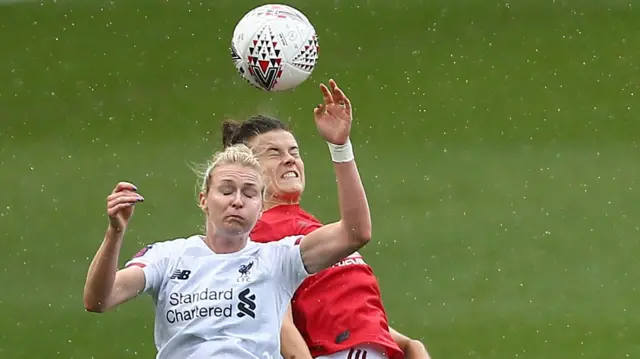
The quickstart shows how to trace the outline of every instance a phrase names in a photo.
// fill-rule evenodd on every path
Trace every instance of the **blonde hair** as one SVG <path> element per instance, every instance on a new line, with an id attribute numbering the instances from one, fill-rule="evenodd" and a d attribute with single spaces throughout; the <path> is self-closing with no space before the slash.
<path id="1" fill-rule="evenodd" d="M 223 165 L 238 165 L 253 169 L 260 173 L 261 173 L 261 167 L 259 161 L 255 156 L 250 148 L 243 144 L 237 144 L 225 148 L 225 149 L 214 154 L 211 159 L 206 165 L 206 169 L 198 173 L 201 181 L 200 188 L 202 192 L 207 193 L 211 184 L 211 174 L 213 170 Z"/>

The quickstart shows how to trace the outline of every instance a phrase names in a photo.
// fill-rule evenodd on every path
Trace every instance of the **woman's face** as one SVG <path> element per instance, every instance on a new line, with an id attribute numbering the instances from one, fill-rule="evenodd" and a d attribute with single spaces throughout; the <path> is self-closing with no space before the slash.
<path id="1" fill-rule="evenodd" d="M 305 184 L 304 163 L 300 155 L 298 145 L 296 140 L 292 133 L 284 130 L 275 130 L 255 136 L 249 143 L 260 162 L 263 171 L 263 175 L 266 186 L 266 193 L 269 198 L 276 198 L 289 201 L 298 201 L 304 189 Z"/>
<path id="2" fill-rule="evenodd" d="M 210 175 L 211 179 L 207 193 L 200 193 L 200 206 L 207 215 L 207 227 L 224 236 L 239 236 L 247 234 L 251 231 L 262 211 L 263 197 L 263 185 L 261 174 L 253 168 L 235 164 L 227 164 L 214 168 Z"/>

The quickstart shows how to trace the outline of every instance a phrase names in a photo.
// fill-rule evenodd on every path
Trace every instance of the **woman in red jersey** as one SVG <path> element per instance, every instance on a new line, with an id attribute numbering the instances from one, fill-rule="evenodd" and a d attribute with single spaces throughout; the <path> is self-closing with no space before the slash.
<path id="1" fill-rule="evenodd" d="M 387 317 L 382 303 L 380 289 L 375 276 L 360 254 L 356 252 L 335 265 L 305 280 L 293 296 L 290 313 L 282 323 L 282 354 L 285 359 L 320 358 L 335 359 L 430 358 L 422 342 L 408 338 L 389 327 Z M 263 214 L 251 233 L 252 241 L 267 242 L 288 236 L 307 234 L 322 226 L 319 221 L 300 207 L 299 202 L 305 186 L 304 165 L 296 139 L 286 125 L 274 118 L 263 116 L 255 116 L 242 123 L 227 121 L 223 124 L 223 143 L 225 147 L 240 143 L 248 144 L 257 155 L 267 181 Z M 324 101 L 313 110 L 316 121 L 333 118 L 352 118 L 350 101 L 332 79 L 329 88 L 321 84 Z"/>

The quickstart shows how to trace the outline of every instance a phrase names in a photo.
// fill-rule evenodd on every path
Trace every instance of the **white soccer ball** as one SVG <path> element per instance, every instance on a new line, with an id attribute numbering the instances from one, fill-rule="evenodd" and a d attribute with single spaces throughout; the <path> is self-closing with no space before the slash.
<path id="1" fill-rule="evenodd" d="M 243 78 L 256 87 L 266 91 L 284 91 L 292 89 L 304 82 L 312 73 L 318 61 L 319 46 L 317 37 L 314 27 L 305 15 L 296 9 L 286 5 L 268 4 L 257 7 L 245 14 L 235 27 L 231 44 L 232 59 L 236 68 Z"/>

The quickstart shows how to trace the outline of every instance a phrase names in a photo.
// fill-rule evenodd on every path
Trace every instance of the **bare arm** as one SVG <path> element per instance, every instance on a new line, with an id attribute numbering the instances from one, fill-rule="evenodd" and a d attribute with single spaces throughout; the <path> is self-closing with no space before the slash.
<path id="1" fill-rule="evenodd" d="M 135 297 L 144 289 L 145 283 L 145 278 L 142 268 L 134 266 L 117 271 L 119 254 L 124 234 L 110 227 L 107 231 L 105 237 L 90 266 L 85 283 L 83 298 L 86 311 L 101 313 L 113 308 Z"/>
<path id="2" fill-rule="evenodd" d="M 284 359 L 312 359 L 311 354 L 302 336 L 294 324 L 290 305 L 283 321 L 281 329 L 281 354 Z"/>
<path id="3" fill-rule="evenodd" d="M 400 333 L 394 329 L 390 327 L 389 329 L 393 339 L 400 348 L 404 353 L 406 359 L 418 359 L 416 358 L 425 359 L 431 359 L 424 345 L 420 341 L 412 339 Z"/>
<path id="4" fill-rule="evenodd" d="M 334 164 L 338 189 L 341 220 L 337 222 L 324 226 L 308 234 L 300 244 L 303 263 L 309 273 L 315 273 L 331 266 L 359 249 L 368 243 L 371 237 L 371 225 L 370 214 L 366 195 L 355 161 L 353 160 L 348 162 Z"/>
<path id="5" fill-rule="evenodd" d="M 318 105 L 314 111 L 316 126 L 319 132 L 329 145 L 334 166 L 338 190 L 341 221 L 322 227 L 307 235 L 300 245 L 303 263 L 309 273 L 315 273 L 331 266 L 367 244 L 371 237 L 371 219 L 366 194 L 358 172 L 349 138 L 352 120 L 351 103 L 334 81 L 330 80 L 330 90 L 324 85 L 320 86 L 324 99 L 324 104 Z"/>
<path id="6" fill-rule="evenodd" d="M 143 270 L 137 266 L 117 271 L 119 255 L 126 227 L 133 213 L 135 204 L 145 199 L 137 193 L 135 185 L 121 181 L 107 198 L 107 212 L 110 222 L 103 241 L 92 261 L 86 279 L 83 295 L 85 309 L 91 312 L 104 312 L 136 296 L 145 286 L 145 276 Z"/>

